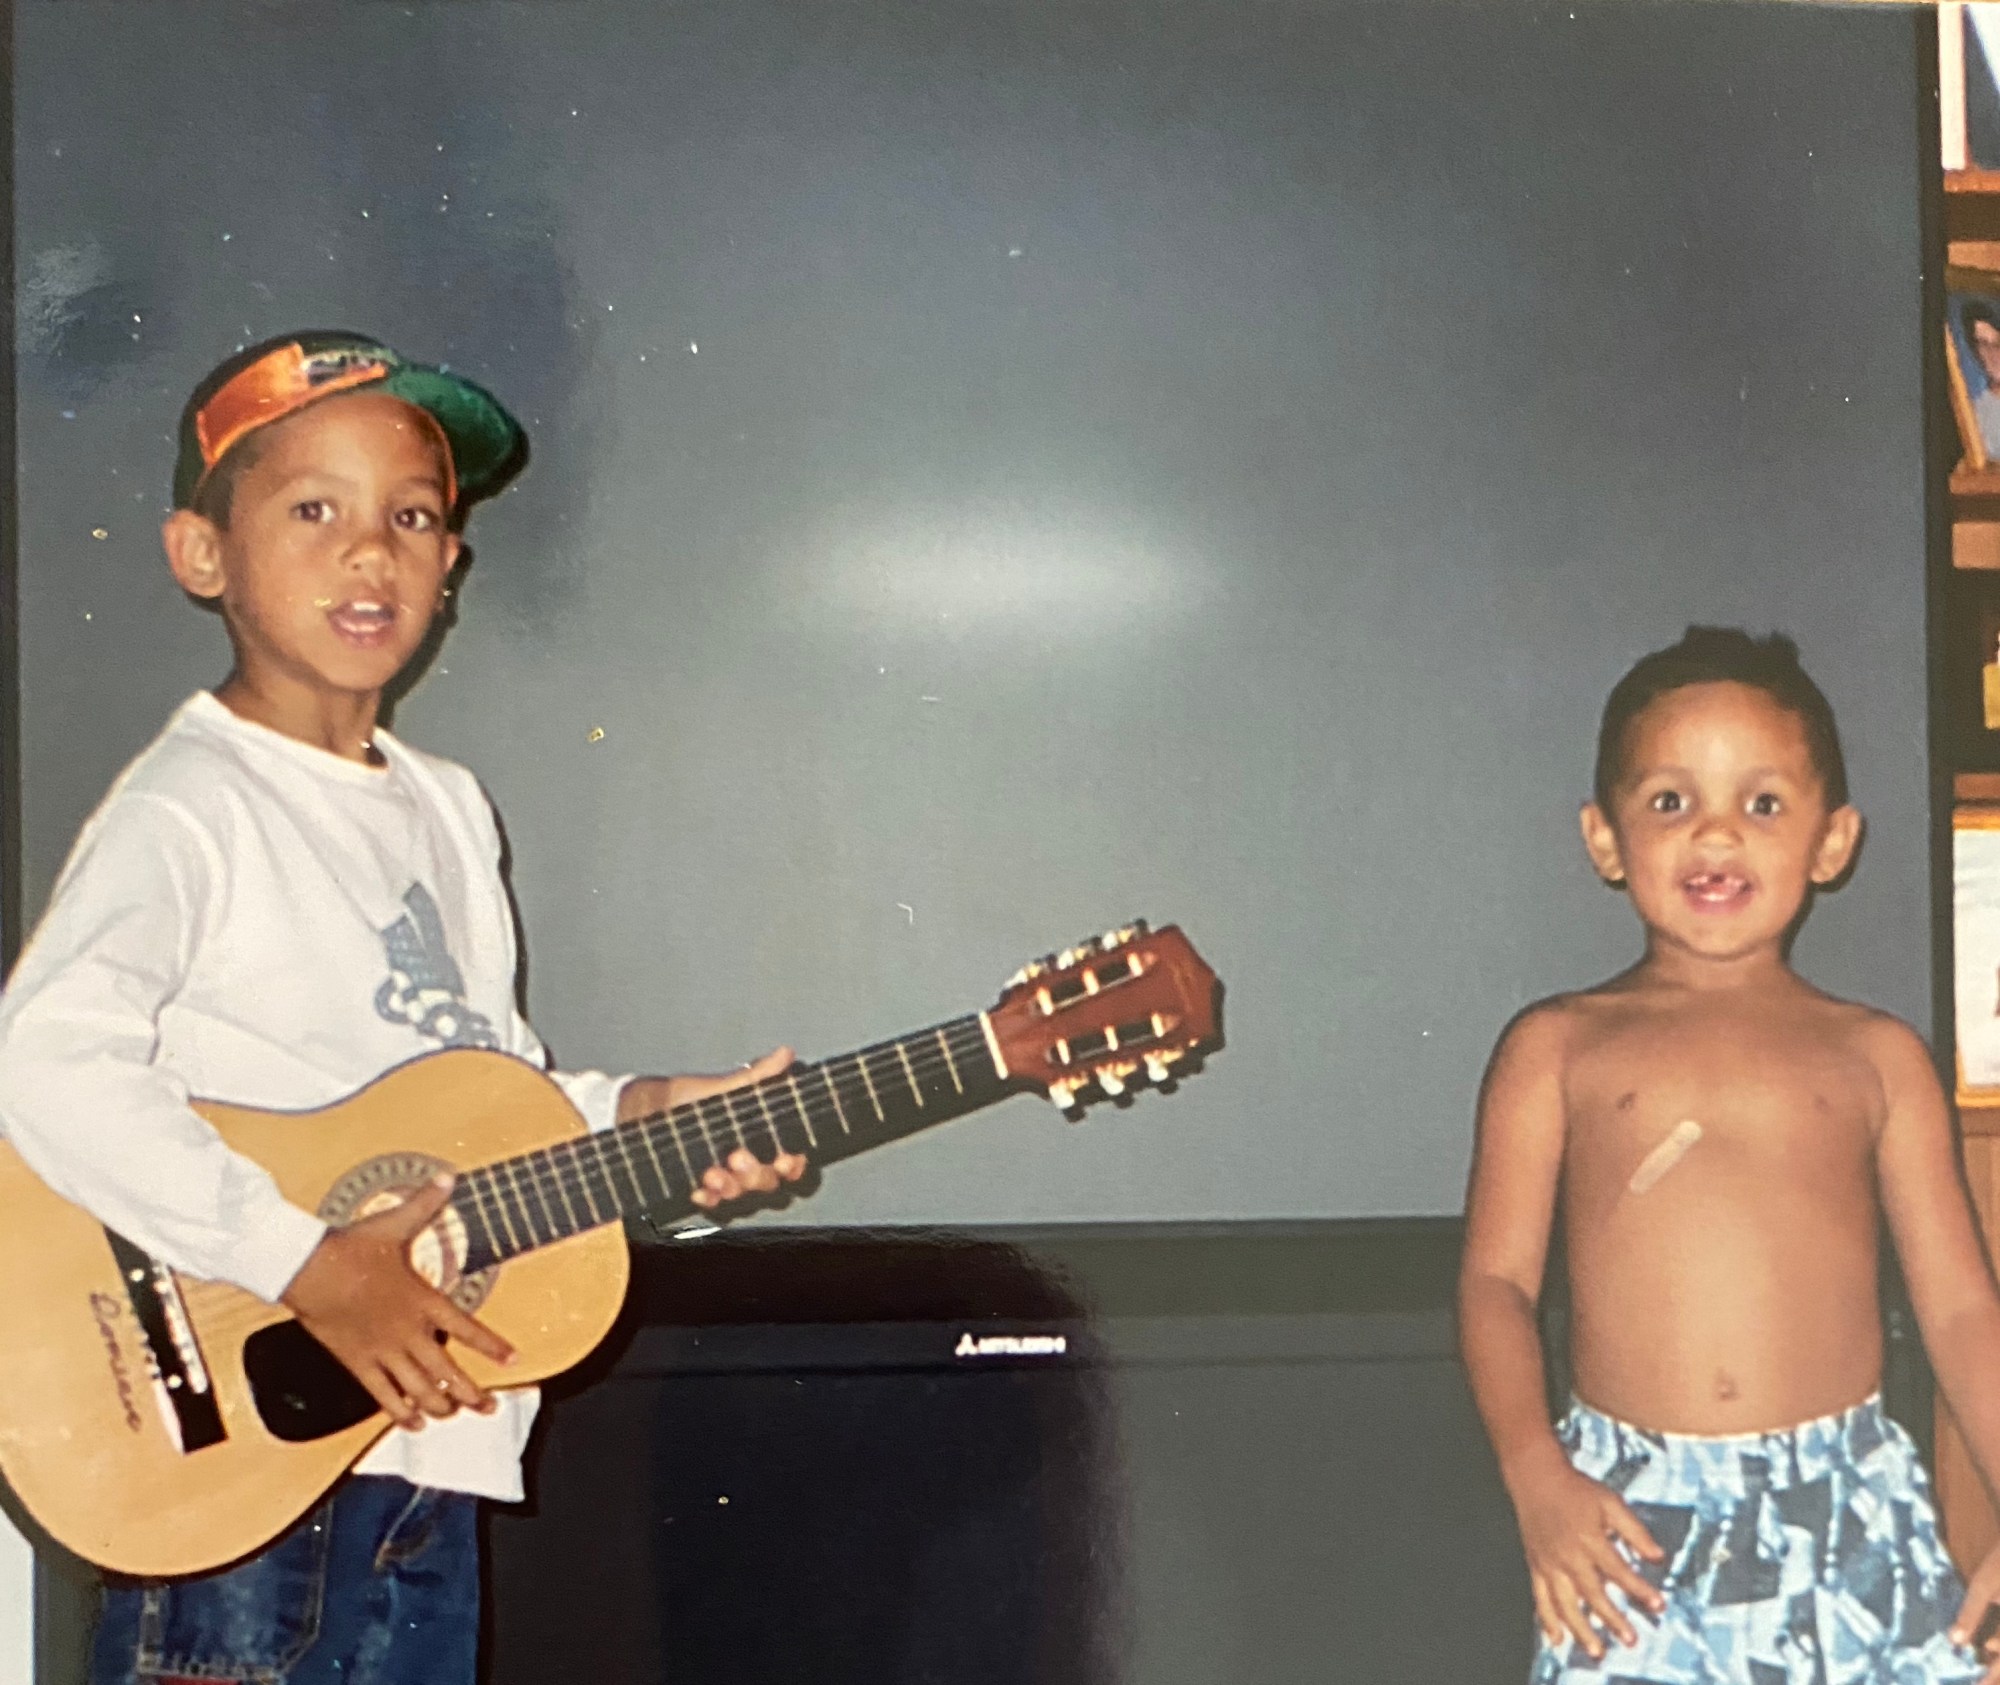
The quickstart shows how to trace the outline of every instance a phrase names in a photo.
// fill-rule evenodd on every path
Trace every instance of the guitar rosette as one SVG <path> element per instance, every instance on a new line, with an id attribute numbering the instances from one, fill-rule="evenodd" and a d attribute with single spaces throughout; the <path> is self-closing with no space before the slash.
<path id="1" fill-rule="evenodd" d="M 340 1176 L 321 1201 L 316 1214 L 331 1226 L 344 1227 L 397 1207 L 441 1172 L 455 1172 L 455 1167 L 438 1158 L 414 1152 L 396 1152 L 369 1159 Z M 463 1269 L 469 1253 L 469 1239 L 462 1216 L 448 1202 L 435 1220 L 411 1240 L 410 1263 L 418 1275 L 469 1314 L 477 1310 L 491 1290 L 498 1266 L 468 1273 Z"/>

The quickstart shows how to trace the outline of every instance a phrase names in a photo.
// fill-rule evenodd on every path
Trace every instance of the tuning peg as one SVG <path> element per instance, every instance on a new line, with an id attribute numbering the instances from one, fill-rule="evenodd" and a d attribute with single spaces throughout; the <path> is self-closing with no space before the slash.
<path id="1" fill-rule="evenodd" d="M 1116 1097 L 1124 1094 L 1126 1084 L 1123 1078 L 1115 1069 L 1105 1068 L 1096 1072 L 1096 1081 L 1099 1088 L 1108 1096 Z"/>
<path id="2" fill-rule="evenodd" d="M 1082 1079 L 1066 1078 L 1050 1082 L 1048 1089 L 1049 1097 L 1059 1111 L 1070 1111 L 1077 1106 L 1076 1094 L 1082 1085 Z"/>
<path id="3" fill-rule="evenodd" d="M 1148 1079 L 1155 1084 L 1161 1084 L 1170 1079 L 1170 1060 L 1157 1053 L 1148 1053 L 1143 1056 Z"/>

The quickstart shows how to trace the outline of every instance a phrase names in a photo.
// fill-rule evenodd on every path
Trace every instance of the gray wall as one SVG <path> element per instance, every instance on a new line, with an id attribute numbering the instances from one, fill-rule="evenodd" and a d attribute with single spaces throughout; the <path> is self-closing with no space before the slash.
<path id="1" fill-rule="evenodd" d="M 1589 875 L 1573 836 L 1597 705 L 1627 661 L 1698 619 L 1792 628 L 1841 712 L 1872 837 L 1859 878 L 1815 915 L 1798 952 L 1815 979 L 1928 1023 L 1917 101 L 1911 18 L 1873 8 L 1451 5 L 770 4 L 70 4 L 16 12 L 26 899 L 37 907 L 77 823 L 177 699 L 225 670 L 219 628 L 181 602 L 156 554 L 171 425 L 193 378 L 236 343 L 299 323 L 356 324 L 473 373 L 520 407 L 537 445 L 527 478 L 473 525 L 478 560 L 444 657 L 400 709 L 400 731 L 479 770 L 510 827 L 537 1023 L 569 1063 L 723 1065 L 779 1040 L 826 1053 L 982 1003 L 1020 959 L 1132 915 L 1182 922 L 1229 983 L 1229 1049 L 1180 1095 L 1072 1131 L 1026 1100 L 840 1171 L 787 1221 L 989 1221 L 1441 1213 L 1457 1205 L 1482 1058 L 1520 1003 L 1624 964 L 1636 927 Z"/>

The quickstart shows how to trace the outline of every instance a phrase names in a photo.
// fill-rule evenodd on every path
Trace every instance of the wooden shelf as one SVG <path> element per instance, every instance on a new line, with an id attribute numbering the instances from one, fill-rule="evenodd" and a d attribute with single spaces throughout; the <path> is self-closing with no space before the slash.
<path id="1" fill-rule="evenodd" d="M 1951 471 L 1949 488 L 1954 498 L 2000 498 L 2000 465 L 1974 469 L 1961 463 Z"/>
<path id="2" fill-rule="evenodd" d="M 2000 805 L 2000 772 L 1963 772 L 1953 775 L 1954 800 L 1961 804 L 1972 805 L 1991 804 Z"/>
<path id="3" fill-rule="evenodd" d="M 1948 241 L 1975 241 L 2000 239 L 2000 171 L 1981 169 L 1944 172 L 1945 208 L 1945 232 Z"/>
<path id="4" fill-rule="evenodd" d="M 1962 1135 L 1969 1137 L 2000 1137 L 2000 1092 L 1989 1090 L 1975 1091 L 1960 1089 L 1956 1097 Z"/>
<path id="5" fill-rule="evenodd" d="M 2000 239 L 1987 240 L 1955 240 L 1948 243 L 1947 252 L 1946 283 L 1948 288 L 1974 290 L 1984 281 L 1989 287 L 2000 274 Z"/>

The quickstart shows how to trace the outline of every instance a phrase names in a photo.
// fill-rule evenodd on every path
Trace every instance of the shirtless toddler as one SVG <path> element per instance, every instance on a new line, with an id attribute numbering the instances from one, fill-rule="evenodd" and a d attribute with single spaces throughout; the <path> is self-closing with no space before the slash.
<path id="1" fill-rule="evenodd" d="M 1534 1685 L 1833 1685 L 2000 1681 L 1967 1644 L 2000 1592 L 2000 1550 L 1978 1567 L 1966 1592 L 1940 1543 L 1923 1472 L 1907 1436 L 1881 1413 L 1877 1234 L 1886 1217 L 1936 1375 L 1989 1488 L 2000 1471 L 2000 1304 L 1962 1186 L 1950 1116 L 1925 1046 L 1894 1018 L 1820 993 L 1789 968 L 1787 949 L 1813 890 L 1843 876 L 1860 839 L 1831 710 L 1786 639 L 1699 627 L 1629 672 L 1607 700 L 1583 841 L 1599 874 L 1627 892 L 1646 932 L 1644 958 L 1608 983 L 1533 1005 L 1512 1023 L 1493 1056 L 1481 1098 L 1460 1292 L 1463 1358 L 1522 1531 L 1541 1634 Z M 1569 1268 L 1576 1403 L 1551 1430 L 1535 1313 L 1559 1203 Z"/>

